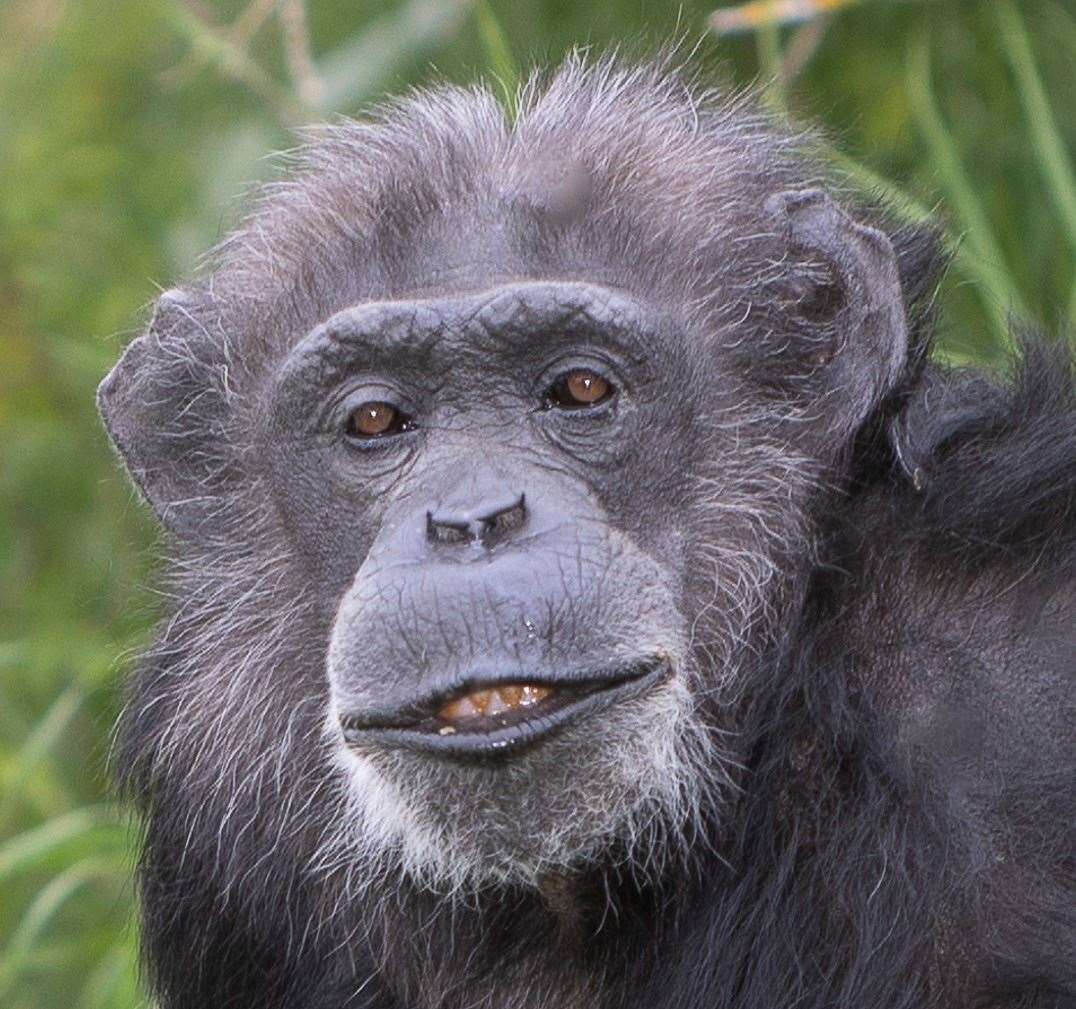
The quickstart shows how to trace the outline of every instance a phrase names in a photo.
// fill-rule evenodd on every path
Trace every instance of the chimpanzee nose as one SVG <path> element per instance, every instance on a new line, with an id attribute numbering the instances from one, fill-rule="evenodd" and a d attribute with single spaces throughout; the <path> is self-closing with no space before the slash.
<path id="1" fill-rule="evenodd" d="M 477 545 L 490 546 L 506 538 L 525 525 L 527 517 L 524 494 L 508 498 L 482 501 L 475 505 L 447 505 L 427 512 L 427 538 L 430 543 L 451 544 L 471 543 Z"/>

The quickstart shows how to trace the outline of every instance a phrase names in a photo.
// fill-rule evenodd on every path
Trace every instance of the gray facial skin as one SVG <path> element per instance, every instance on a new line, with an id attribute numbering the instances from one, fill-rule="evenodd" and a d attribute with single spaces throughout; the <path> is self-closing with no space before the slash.
<path id="1" fill-rule="evenodd" d="M 414 872 L 434 874 L 430 885 L 463 885 L 468 879 L 529 878 L 569 865 L 614 834 L 641 830 L 659 814 L 676 821 L 688 814 L 676 789 L 707 749 L 702 727 L 679 728 L 692 717 L 685 683 L 694 673 L 680 601 L 684 588 L 679 572 L 684 517 L 655 510 L 652 527 L 637 539 L 605 510 L 644 430 L 651 449 L 664 442 L 662 486 L 676 487 L 682 428 L 654 409 L 654 368 L 676 333 L 672 321 L 611 289 L 576 283 L 530 282 L 450 297 L 367 305 L 337 313 L 298 345 L 276 375 L 265 440 L 286 520 L 327 580 L 349 579 L 334 620 L 326 665 L 331 689 L 330 739 L 344 733 L 359 806 L 378 810 L 369 834 L 391 827 Z M 556 688 L 559 695 L 514 724 L 504 717 L 471 733 L 436 719 L 438 707 L 475 689 L 516 682 Z M 345 546 L 330 539 L 343 502 L 358 493 L 375 501 L 383 518 L 356 571 L 336 566 Z M 356 403 L 385 400 L 406 408 L 412 430 L 363 442 L 340 434 Z M 584 367 L 604 375 L 615 392 L 604 402 L 584 409 L 558 408 L 544 399 L 560 374 Z M 602 815 L 565 824 L 561 810 L 590 802 L 603 806 Z M 496 810 L 496 816 L 474 818 L 475 805 Z M 325 407 L 312 416 L 302 408 L 313 401 Z M 579 694 L 567 710 L 556 702 Z"/>
<path id="2" fill-rule="evenodd" d="M 98 393 L 108 432 L 168 534 L 167 614 L 133 681 L 120 741 L 122 778 L 146 819 L 141 885 L 149 978 L 162 1009 L 778 1009 L 1058 1009 L 1076 1000 L 1073 726 L 1076 414 L 1070 355 L 1032 340 L 1011 384 L 930 365 L 933 297 L 941 264 L 933 237 L 825 193 L 799 139 L 740 99 L 702 91 L 668 65 L 571 62 L 527 91 L 512 125 L 487 91 L 434 90 L 397 103 L 369 122 L 337 125 L 305 148 L 293 173 L 263 194 L 199 278 L 165 296 Z"/>

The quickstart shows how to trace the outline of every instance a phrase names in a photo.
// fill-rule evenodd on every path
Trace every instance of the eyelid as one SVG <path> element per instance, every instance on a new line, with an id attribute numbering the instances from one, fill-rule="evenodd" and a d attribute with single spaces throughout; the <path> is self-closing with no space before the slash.
<path id="1" fill-rule="evenodd" d="M 586 348 L 563 354 L 552 361 L 541 370 L 537 383 L 542 391 L 547 389 L 560 378 L 574 371 L 592 371 L 623 392 L 629 386 L 624 376 L 625 369 L 618 361 L 600 350 Z"/>
<path id="2" fill-rule="evenodd" d="M 348 383 L 336 394 L 331 397 L 326 407 L 325 422 L 334 427 L 339 427 L 344 424 L 351 413 L 365 403 L 385 403 L 403 414 L 414 417 L 418 412 L 418 404 L 394 383 L 382 380 L 378 381 L 367 380 Z"/>

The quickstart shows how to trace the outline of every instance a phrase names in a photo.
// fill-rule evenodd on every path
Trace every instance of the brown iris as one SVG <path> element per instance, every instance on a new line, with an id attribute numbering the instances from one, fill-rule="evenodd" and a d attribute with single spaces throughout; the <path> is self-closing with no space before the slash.
<path id="1" fill-rule="evenodd" d="M 349 435 L 359 438 L 373 438 L 384 435 L 396 433 L 405 428 L 405 417 L 395 406 L 385 402 L 368 402 L 362 404 L 350 413 L 347 426 Z"/>
<path id="2" fill-rule="evenodd" d="M 550 400 L 552 404 L 562 408 L 580 408 L 598 404 L 608 399 L 614 391 L 610 382 L 596 372 L 586 369 L 577 369 L 567 373 L 559 378 L 551 389 Z"/>

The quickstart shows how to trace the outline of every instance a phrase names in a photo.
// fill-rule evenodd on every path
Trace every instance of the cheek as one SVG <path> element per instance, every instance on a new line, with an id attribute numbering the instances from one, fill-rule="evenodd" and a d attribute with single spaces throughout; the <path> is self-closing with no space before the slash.
<path id="1" fill-rule="evenodd" d="M 608 415 L 592 417 L 570 413 L 554 413 L 550 411 L 537 415 L 536 423 L 544 438 L 544 454 L 550 457 L 570 460 L 585 483 L 593 485 L 596 480 L 613 478 L 615 474 L 623 472 L 633 454 L 632 444 L 625 436 L 625 418 L 610 411 Z"/>
<path id="2" fill-rule="evenodd" d="M 641 411 L 624 425 L 623 451 L 616 464 L 607 471 L 595 473 L 594 487 L 613 524 L 649 555 L 660 559 L 664 565 L 675 571 L 683 571 L 684 550 L 683 545 L 697 491 L 697 483 L 694 476 L 698 469 L 696 454 L 697 439 L 689 433 L 657 429 Z"/>
<path id="3" fill-rule="evenodd" d="M 339 595 L 346 589 L 372 544 L 382 518 L 383 504 L 387 497 L 386 485 L 392 482 L 395 472 L 365 475 L 348 470 L 338 457 L 349 453 L 338 446 L 303 445 L 299 446 L 274 446 L 268 453 L 268 484 L 273 502 L 290 546 L 309 576 L 330 595 Z"/>

